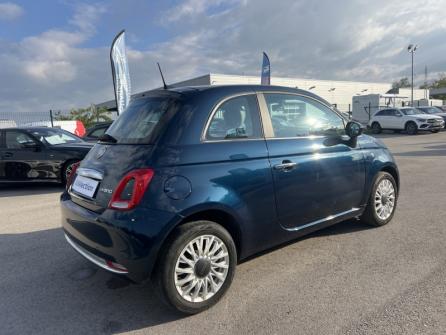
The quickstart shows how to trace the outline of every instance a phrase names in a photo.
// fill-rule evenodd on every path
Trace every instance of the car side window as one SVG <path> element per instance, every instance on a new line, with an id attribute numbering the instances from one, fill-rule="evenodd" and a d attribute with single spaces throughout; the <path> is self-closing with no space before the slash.
<path id="1" fill-rule="evenodd" d="M 10 130 L 11 131 L 6 131 L 5 141 L 7 150 L 8 149 L 23 149 L 26 143 L 34 143 L 35 141 L 30 136 L 25 133 L 20 131 Z"/>
<path id="2" fill-rule="evenodd" d="M 397 111 L 393 109 L 389 109 L 388 111 L 388 115 L 391 116 L 396 116 L 397 115 Z"/>
<path id="3" fill-rule="evenodd" d="M 259 110 L 256 95 L 244 95 L 230 99 L 221 104 L 212 116 L 205 134 L 206 140 L 223 140 L 240 139 L 261 138 L 262 136 Z"/>
<path id="4" fill-rule="evenodd" d="M 317 101 L 306 97 L 295 95 L 270 93 L 272 94 L 264 94 L 269 113 L 272 123 L 274 133 L 274 137 L 278 138 L 285 137 L 302 137 L 314 135 L 324 136 L 333 135 L 341 135 L 345 134 L 345 126 L 342 118 L 328 107 Z"/>
<path id="5" fill-rule="evenodd" d="M 94 130 L 88 135 L 89 137 L 98 138 L 102 136 L 105 132 L 107 129 L 107 127 L 100 127 L 102 128 L 98 128 Z"/>
<path id="6" fill-rule="evenodd" d="M 388 110 L 383 110 L 379 111 L 376 115 L 377 116 L 387 116 L 388 114 Z"/>

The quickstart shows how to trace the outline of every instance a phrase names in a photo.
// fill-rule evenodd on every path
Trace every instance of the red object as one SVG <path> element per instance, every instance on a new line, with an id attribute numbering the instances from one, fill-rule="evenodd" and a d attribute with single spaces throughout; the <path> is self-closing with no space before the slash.
<path id="1" fill-rule="evenodd" d="M 107 266 L 113 269 L 118 270 L 124 272 L 128 272 L 127 268 L 126 268 L 123 266 L 117 263 L 112 262 L 108 260 L 106 260 L 106 262 Z"/>
<path id="2" fill-rule="evenodd" d="M 76 120 L 76 127 L 74 132 L 76 136 L 83 137 L 85 135 L 86 131 L 86 130 L 82 122 L 83 121 Z"/>
<path id="3" fill-rule="evenodd" d="M 109 204 L 109 208 L 120 210 L 129 210 L 133 208 L 138 205 L 142 198 L 155 172 L 151 169 L 138 169 L 130 172 L 123 177 L 119 183 L 113 194 Z M 130 200 L 121 198 L 122 193 L 126 186 L 133 178 L 134 182 L 133 188 Z"/>
<path id="4" fill-rule="evenodd" d="M 67 178 L 66 183 L 66 188 L 67 190 L 72 183 L 73 182 L 73 178 L 81 162 L 80 161 L 72 164 L 72 168 L 71 172 Z"/>

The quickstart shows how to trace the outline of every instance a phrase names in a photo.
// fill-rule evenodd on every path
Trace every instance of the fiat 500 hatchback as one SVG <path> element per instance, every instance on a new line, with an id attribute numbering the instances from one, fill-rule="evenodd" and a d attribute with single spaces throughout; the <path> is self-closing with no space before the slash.
<path id="1" fill-rule="evenodd" d="M 346 219 L 359 218 L 372 225 L 380 226 L 390 222 L 396 208 L 399 184 L 398 170 L 388 149 L 378 140 L 362 134 L 359 123 L 345 121 L 326 101 L 309 92 L 285 87 L 263 86 L 223 86 L 219 87 L 189 87 L 153 91 L 131 102 L 127 109 L 111 126 L 71 175 L 66 192 L 61 196 L 62 224 L 68 243 L 88 260 L 109 271 L 126 276 L 137 283 L 152 278 L 158 285 L 158 291 L 167 303 L 184 313 L 197 313 L 215 304 L 231 285 L 237 262 L 259 252 Z"/>

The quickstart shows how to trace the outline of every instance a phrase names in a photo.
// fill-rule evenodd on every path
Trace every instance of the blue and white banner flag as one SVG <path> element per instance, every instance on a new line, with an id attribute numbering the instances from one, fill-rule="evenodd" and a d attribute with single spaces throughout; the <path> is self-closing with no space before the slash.
<path id="1" fill-rule="evenodd" d="M 266 53 L 264 51 L 263 54 L 263 58 L 261 74 L 261 85 L 270 85 L 270 62 L 268 57 Z"/>
<path id="2" fill-rule="evenodd" d="M 125 39 L 125 30 L 122 30 L 115 38 L 113 41 L 110 52 L 110 59 L 111 63 L 113 80 L 115 95 L 117 109 L 119 114 L 124 112 L 129 103 L 131 95 L 131 88 L 129 70 L 127 58 L 126 54 Z"/>

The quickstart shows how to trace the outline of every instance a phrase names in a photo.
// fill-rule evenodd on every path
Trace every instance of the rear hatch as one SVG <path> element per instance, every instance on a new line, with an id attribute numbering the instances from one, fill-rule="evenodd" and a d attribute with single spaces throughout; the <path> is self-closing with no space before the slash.
<path id="1" fill-rule="evenodd" d="M 73 201 L 79 205 L 96 212 L 101 212 L 108 208 L 112 199 L 123 200 L 117 206 L 123 205 L 127 202 L 131 203 L 139 193 L 144 192 L 153 174 L 151 168 L 152 154 L 157 140 L 162 133 L 173 116 L 180 108 L 180 98 L 177 93 L 168 91 L 154 93 L 138 99 L 132 100 L 125 112 L 117 119 L 83 160 L 74 174 L 68 189 Z"/>

